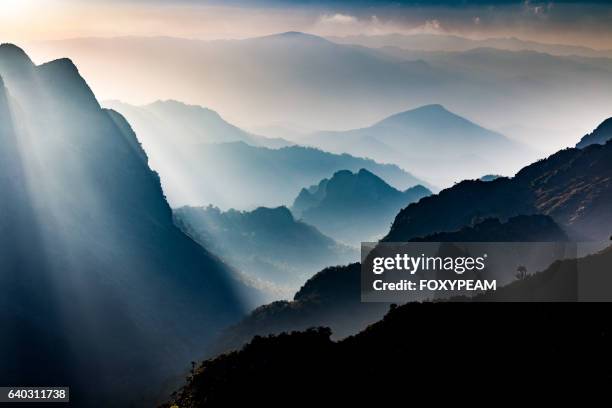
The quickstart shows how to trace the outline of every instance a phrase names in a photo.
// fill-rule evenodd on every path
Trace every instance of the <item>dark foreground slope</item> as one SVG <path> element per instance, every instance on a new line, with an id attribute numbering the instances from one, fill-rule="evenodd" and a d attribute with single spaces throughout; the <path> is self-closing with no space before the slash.
<path id="1" fill-rule="evenodd" d="M 22 50 L 12 45 L 1 45 L 0 50 L 0 229 L 0 331 L 0 383 L 7 385 L 69 385 L 76 406 L 121 405 L 162 391 L 164 381 L 182 372 L 190 359 L 220 328 L 240 317 L 244 310 L 227 268 L 174 226 L 171 211 L 164 198 L 157 175 L 148 168 L 146 156 L 126 121 L 114 112 L 101 109 L 93 94 L 72 63 L 65 58 L 36 67 Z"/>
<path id="2" fill-rule="evenodd" d="M 428 197 L 402 210 L 397 216 L 390 232 L 383 240 L 400 242 L 440 232 L 454 231 L 486 218 L 506 219 L 518 215 L 541 214 L 550 216 L 555 222 L 565 229 L 573 240 L 607 240 L 612 230 L 612 158 L 612 141 L 604 145 L 595 144 L 582 149 L 566 149 L 524 168 L 513 179 L 501 178 L 488 182 L 477 180 L 465 181 L 441 192 L 437 195 Z"/>
<path id="3" fill-rule="evenodd" d="M 335 338 L 342 338 L 355 333 L 382 317 L 389 305 L 373 303 L 361 303 L 360 286 L 360 263 L 356 263 L 346 266 L 339 266 L 326 268 L 307 281 L 295 295 L 292 301 L 278 301 L 259 307 L 237 324 L 226 329 L 207 351 L 206 356 L 215 356 L 223 352 L 239 349 L 255 335 L 265 335 L 307 329 L 311 327 L 322 326 L 332 327 Z"/>
<path id="4" fill-rule="evenodd" d="M 543 304 L 533 307 L 523 304 L 505 304 L 489 305 L 440 303 L 436 304 L 411 303 L 400 307 L 393 307 L 383 319 L 357 335 L 338 342 L 331 341 L 329 329 L 323 328 L 264 338 L 258 337 L 241 350 L 205 362 L 194 371 L 187 384 L 174 398 L 180 407 L 238 406 L 244 403 L 267 406 L 285 406 L 288 395 L 315 406 L 361 406 L 368 401 L 382 407 L 392 401 L 401 406 L 415 399 L 414 394 L 458 397 L 507 390 L 515 392 L 517 382 L 528 387 L 537 384 L 538 389 L 552 385 L 558 390 L 562 387 L 588 382 L 591 387 L 606 387 L 612 376 L 610 369 L 612 354 L 609 347 L 612 324 L 606 316 L 611 309 L 604 305 L 583 305 Z M 505 295 L 511 298 L 529 294 L 536 300 L 548 290 L 551 281 L 558 283 L 557 288 L 568 288 L 559 293 L 564 300 L 575 298 L 576 260 L 553 264 L 548 270 L 509 286 Z M 582 274 L 608 270 L 602 268 L 612 263 L 612 250 L 577 261 Z"/>

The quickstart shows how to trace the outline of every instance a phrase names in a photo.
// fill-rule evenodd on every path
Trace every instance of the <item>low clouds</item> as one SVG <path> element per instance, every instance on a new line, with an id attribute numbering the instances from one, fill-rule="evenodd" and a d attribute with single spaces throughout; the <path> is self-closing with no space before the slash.
<path id="1" fill-rule="evenodd" d="M 441 22 L 437 19 L 428 19 L 410 24 L 406 24 L 405 21 L 382 18 L 375 15 L 356 17 L 358 16 L 339 13 L 333 14 L 324 14 L 319 16 L 314 24 L 308 31 L 321 35 L 332 36 L 367 35 L 381 35 L 395 33 L 409 34 L 416 33 L 442 33 L 445 31 Z"/>
<path id="2" fill-rule="evenodd" d="M 328 15 L 326 14 L 320 17 L 319 23 L 325 25 L 329 24 L 336 25 L 334 24 L 346 25 L 358 23 L 358 19 L 354 16 L 344 14 L 336 13 L 338 14 Z"/>

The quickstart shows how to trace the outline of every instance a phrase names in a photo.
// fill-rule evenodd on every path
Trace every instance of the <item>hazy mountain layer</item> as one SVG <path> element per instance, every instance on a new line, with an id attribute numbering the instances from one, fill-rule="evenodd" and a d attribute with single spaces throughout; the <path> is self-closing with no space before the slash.
<path id="1" fill-rule="evenodd" d="M 338 170 L 347 169 L 354 171 L 366 168 L 381 175 L 387 182 L 400 188 L 406 188 L 422 182 L 395 165 L 382 165 L 371 160 L 359 158 L 344 154 L 340 155 L 328 153 L 317 149 L 294 146 L 278 149 L 272 149 L 252 146 L 242 142 L 218 144 L 203 144 L 183 150 L 180 146 L 174 145 L 176 149 L 182 149 L 180 155 L 173 156 L 159 169 L 164 190 L 172 206 L 213 204 L 223 209 L 233 208 L 243 210 L 248 210 L 261 206 L 273 207 L 291 203 L 304 185 L 311 185 Z"/>
<path id="2" fill-rule="evenodd" d="M 408 50 L 435 51 L 466 51 L 478 48 L 493 48 L 510 51 L 520 51 L 527 50 L 561 56 L 612 57 L 612 50 L 596 50 L 587 47 L 559 44 L 550 44 L 521 40 L 513 37 L 503 38 L 493 38 L 478 40 L 452 35 L 434 34 L 413 34 L 409 35 L 397 34 L 387 34 L 385 35 L 363 35 L 340 37 L 327 37 L 334 42 L 344 44 L 356 44 L 374 48 L 383 47 L 396 47 Z"/>
<path id="3" fill-rule="evenodd" d="M 247 279 L 267 293 L 269 298 L 275 299 L 292 297 L 301 284 L 316 272 L 329 265 L 340 265 L 354 262 L 359 259 L 358 251 L 339 244 L 310 225 L 294 219 L 291 213 L 286 207 L 270 208 L 258 208 L 251 212 L 242 212 L 234 210 L 223 212 L 214 207 L 201 208 L 183 207 L 174 211 L 175 221 L 180 228 L 195 240 L 239 269 Z"/>
<path id="4" fill-rule="evenodd" d="M 185 146 L 190 146 L 207 143 L 244 142 L 254 146 L 260 146 L 274 148 L 288 146 L 294 143 L 279 139 L 273 139 L 249 133 L 227 122 L 215 111 L 196 105 L 189 105 L 173 100 L 159 101 L 143 106 L 135 106 L 116 101 L 108 101 L 103 104 L 125 116 L 141 139 L 144 146 L 147 151 L 157 148 L 166 147 L 168 137 L 173 143 Z M 156 156 L 161 154 L 155 151 Z"/>
<path id="5" fill-rule="evenodd" d="M 436 184 L 442 186 L 452 185 L 455 181 L 477 178 L 484 174 L 495 172 L 506 173 L 511 169 L 518 170 L 527 162 L 535 158 L 534 153 L 524 146 L 508 139 L 503 135 L 483 128 L 461 117 L 450 112 L 440 105 L 429 105 L 412 110 L 396 114 L 366 128 L 340 132 L 320 132 L 299 140 L 303 143 L 319 147 L 332 152 L 347 152 L 355 155 L 369 157 L 379 161 L 395 163 L 418 174 Z"/>
<path id="6" fill-rule="evenodd" d="M 151 166 L 159 172 L 164 191 L 171 205 L 176 208 L 184 205 L 199 206 L 210 204 L 226 209 L 232 208 L 249 210 L 261 206 L 275 207 L 284 204 L 289 204 L 303 185 L 311 184 L 336 171 L 347 168 L 354 170 L 364 167 L 375 171 L 389 182 L 402 188 L 418 184 L 419 180 L 395 166 L 381 165 L 372 161 L 344 155 L 336 155 L 296 146 L 277 149 L 288 143 L 280 139 L 270 139 L 248 133 L 224 121 L 216 112 L 197 106 L 189 106 L 175 101 L 167 101 L 139 107 L 114 102 L 108 104 L 122 110 L 134 126 L 138 136 L 151 160 Z"/>
<path id="7" fill-rule="evenodd" d="M 419 185 L 402 192 L 390 186 L 379 177 L 367 170 L 361 169 L 356 173 L 346 170 L 337 172 L 329 179 L 322 180 L 317 186 L 313 186 L 308 189 L 303 189 L 295 200 L 292 209 L 296 216 L 317 227 L 326 234 L 346 243 L 357 246 L 362 242 L 370 242 L 379 240 L 387 231 L 390 224 L 399 210 L 409 204 L 431 194 L 427 188 Z"/>
<path id="8" fill-rule="evenodd" d="M 36 66 L 20 48 L 5 44 L 0 46 L 0 228 L 0 283 L 5 292 L 0 300 L 0 381 L 4 384 L 71 385 L 71 401 L 80 406 L 123 405 L 159 394 L 183 371 L 202 344 L 206 344 L 219 328 L 239 318 L 246 309 L 227 268 L 174 226 L 171 211 L 163 196 L 159 179 L 148 167 L 147 158 L 126 121 L 116 112 L 101 109 L 93 94 L 70 60 L 64 59 Z"/>
<path id="9" fill-rule="evenodd" d="M 364 127 L 393 113 L 432 103 L 438 103 L 489 128 L 499 128 L 521 125 L 536 129 L 576 129 L 577 134 L 587 133 L 584 125 L 599 120 L 611 111 L 612 59 L 556 56 L 530 51 L 510 51 L 494 49 L 471 50 L 454 54 L 406 51 L 394 53 L 358 46 L 336 44 L 319 37 L 298 33 L 285 33 L 266 37 L 242 40 L 204 41 L 164 38 L 77 39 L 34 44 L 40 59 L 47 59 L 60 55 L 68 55 L 74 58 L 93 81 L 93 88 L 102 98 L 144 102 L 161 99 L 176 99 L 212 108 L 237 124 L 252 127 L 280 122 L 292 123 L 302 128 L 340 130 Z M 572 135 L 550 133 L 547 142 L 538 144 L 549 154 L 572 142 Z"/>

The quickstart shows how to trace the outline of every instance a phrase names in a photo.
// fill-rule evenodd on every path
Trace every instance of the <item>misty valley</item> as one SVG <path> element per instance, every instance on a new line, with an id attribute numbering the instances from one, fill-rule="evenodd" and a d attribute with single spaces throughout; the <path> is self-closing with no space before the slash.
<path id="1" fill-rule="evenodd" d="M 573 372 L 594 384 L 606 383 L 611 374 L 609 303 L 612 291 L 612 49 L 593 45 L 605 40 L 581 32 L 555 43 L 538 38 L 525 27 L 500 27 L 486 35 L 476 33 L 503 24 L 490 16 L 502 13 L 509 21 L 538 19 L 537 34 L 558 34 L 553 6 L 513 5 L 431 5 L 324 2 L 326 7 L 345 11 L 330 14 L 317 2 L 296 6 L 281 2 L 263 5 L 133 2 L 128 6 L 97 0 L 106 6 L 99 23 L 78 35 L 7 42 L 0 45 L 0 343 L 0 387 L 69 387 L 70 406 L 194 408 L 248 406 L 348 406 L 367 403 L 390 407 L 392 390 L 410 377 L 412 388 L 451 394 L 438 379 L 451 375 L 467 386 L 505 387 L 523 383 L 564 385 Z M 443 18 L 457 14 L 473 31 L 440 31 Z M 142 22 L 129 31 L 110 13 L 116 9 Z M 221 38 L 207 39 L 187 35 L 193 27 L 220 32 Z M 409 20 L 429 11 L 440 16 L 408 30 Z M 368 297 L 371 292 L 423 292 L 411 297 Z M 383 278 L 400 272 L 415 277 L 391 282 Z M 265 13 L 265 31 L 250 34 Z M 245 31 L 235 38 L 222 33 L 239 26 Z M 11 389 L 13 398 L 28 399 L 23 389 Z M 595 2 L 595 9 L 612 16 L 609 6 Z M 384 252 L 395 245 L 405 245 L 402 252 Z M 275 30 L 290 24 L 305 30 Z M 15 4 L 4 14 L 24 12 Z M 432 251 L 406 252 L 417 245 Z M 485 275 L 499 267 L 499 276 Z"/>

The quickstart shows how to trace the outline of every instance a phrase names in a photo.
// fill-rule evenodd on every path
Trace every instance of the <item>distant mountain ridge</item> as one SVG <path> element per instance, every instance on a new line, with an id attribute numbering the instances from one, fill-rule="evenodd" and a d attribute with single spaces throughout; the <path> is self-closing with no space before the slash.
<path id="1" fill-rule="evenodd" d="M 210 109 L 195 105 L 190 105 L 174 100 L 157 101 L 147 105 L 135 106 L 117 101 L 105 101 L 104 105 L 123 114 L 134 127 L 137 134 L 143 134 L 143 143 L 148 146 L 152 141 L 146 140 L 153 134 L 157 137 L 157 144 L 164 135 L 172 135 L 175 143 L 194 145 L 205 143 L 243 142 L 256 146 L 276 148 L 292 145 L 293 143 L 280 139 L 273 139 L 249 133 L 227 122 L 216 112 Z"/>
<path id="2" fill-rule="evenodd" d="M 510 166 L 518 167 L 525 158 L 535 154 L 527 148 L 498 133 L 483 128 L 468 120 L 449 111 L 439 104 L 434 104 L 395 114 L 376 123 L 370 127 L 341 132 L 319 132 L 304 138 L 301 142 L 335 152 L 345 151 L 349 153 L 373 158 L 378 161 L 395 163 L 425 177 L 439 185 L 448 185 L 464 179 L 477 178 L 483 174 L 505 170 Z"/>
<path id="3" fill-rule="evenodd" d="M 374 241 L 381 237 L 399 209 L 432 193 L 429 189 L 419 185 L 402 192 L 390 186 L 373 173 L 365 169 L 361 169 L 356 173 L 346 170 L 338 171 L 329 179 L 324 179 L 316 186 L 301 190 L 292 207 L 292 211 L 303 220 L 316 226 L 327 234 L 349 244 L 356 245 L 365 241 Z"/>
<path id="4" fill-rule="evenodd" d="M 476 40 L 454 35 L 434 34 L 415 34 L 405 35 L 397 34 L 373 35 L 369 36 L 363 35 L 340 37 L 327 37 L 334 42 L 344 44 L 357 44 L 370 47 L 396 47 L 405 49 L 429 51 L 467 51 L 472 49 L 486 47 L 512 51 L 529 50 L 563 56 L 579 55 L 589 57 L 612 58 L 612 50 L 596 50 L 588 47 L 559 44 L 549 44 L 522 40 L 514 37 L 498 38 L 492 38 Z"/>
<path id="5" fill-rule="evenodd" d="M 139 139 L 151 159 L 151 165 L 160 175 L 165 193 L 172 207 L 213 205 L 226 209 L 252 210 L 257 207 L 274 207 L 290 203 L 303 185 L 309 185 L 338 170 L 368 168 L 385 178 L 388 182 L 401 188 L 422 184 L 420 180 L 396 166 L 380 164 L 373 161 L 343 154 L 338 155 L 290 144 L 282 139 L 271 139 L 251 134 L 223 120 L 216 112 L 197 106 L 191 106 L 175 101 L 164 101 L 141 107 L 135 107 L 114 102 L 107 103 L 124 112 L 135 128 Z"/>

